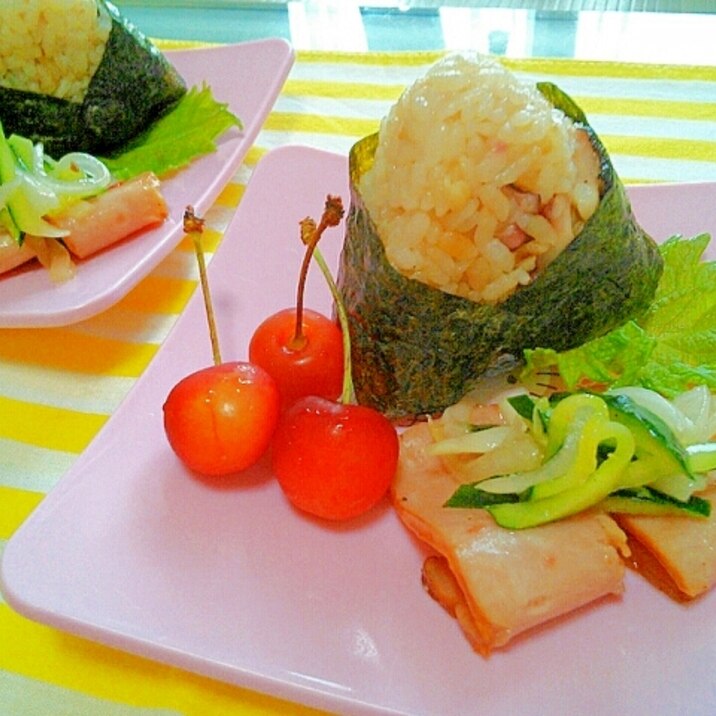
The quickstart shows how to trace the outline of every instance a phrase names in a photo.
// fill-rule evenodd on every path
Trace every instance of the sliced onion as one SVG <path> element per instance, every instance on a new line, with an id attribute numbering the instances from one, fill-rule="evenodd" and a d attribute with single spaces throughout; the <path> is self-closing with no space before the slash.
<path id="1" fill-rule="evenodd" d="M 542 464 L 544 455 L 542 449 L 538 446 L 529 433 L 513 431 L 508 438 L 493 450 L 458 464 L 453 472 L 459 476 L 461 482 L 471 482 L 480 481 L 497 476 L 527 471 L 536 469 Z"/>
<path id="2" fill-rule="evenodd" d="M 687 502 L 695 492 L 702 490 L 707 486 L 708 482 L 706 475 L 698 475 L 693 478 L 691 478 L 682 473 L 679 473 L 660 478 L 650 483 L 649 486 L 663 493 L 683 502 Z"/>
<path id="3" fill-rule="evenodd" d="M 70 254 L 66 247 L 59 240 L 27 235 L 24 240 L 36 255 L 42 266 L 48 269 L 51 280 L 55 283 L 62 283 L 74 277 L 75 273 L 75 267 Z"/>
<path id="4" fill-rule="evenodd" d="M 85 153 L 73 152 L 65 155 L 57 161 L 49 174 L 42 173 L 42 182 L 49 188 L 55 191 L 59 196 L 86 197 L 94 195 L 104 190 L 112 181 L 111 174 L 107 168 L 98 158 Z M 84 176 L 78 179 L 68 181 L 57 177 L 76 166 Z"/>
<path id="5" fill-rule="evenodd" d="M 466 453 L 485 453 L 498 447 L 516 428 L 506 426 L 498 426 L 464 434 L 457 437 L 448 438 L 432 444 L 429 448 L 430 453 L 436 455 L 444 455 Z"/>
<path id="6" fill-rule="evenodd" d="M 10 181 L 0 185 L 0 208 L 3 208 L 20 185 L 20 179 L 16 176 Z"/>
<path id="7" fill-rule="evenodd" d="M 573 422 L 575 429 L 569 432 L 559 450 L 536 468 L 524 471 L 501 475 L 490 479 L 481 484 L 481 488 L 489 492 L 500 493 L 519 493 L 537 484 L 559 478 L 577 469 L 581 446 L 588 426 L 594 427 L 593 422 L 589 420 L 589 414 L 581 413 Z M 592 469 L 596 468 L 596 457 L 594 457 Z"/>
<path id="8" fill-rule="evenodd" d="M 67 235 L 67 231 L 56 227 L 44 218 L 59 212 L 66 204 L 96 195 L 108 187 L 112 180 L 111 174 L 105 165 L 96 158 L 88 154 L 76 152 L 67 154 L 56 162 L 43 157 L 41 145 L 35 145 L 33 153 L 33 167 L 17 165 L 14 179 L 0 188 L 0 208 L 14 195 L 21 192 L 23 200 L 32 210 L 32 216 L 24 216 L 20 222 L 15 218 L 19 229 L 26 234 L 42 237 L 59 238 Z M 64 172 L 76 170 L 81 173 L 80 178 L 68 180 L 60 178 Z M 51 166 L 49 175 L 44 169 L 47 163 Z"/>
<path id="9" fill-rule="evenodd" d="M 624 395 L 629 398 L 661 419 L 673 432 L 685 446 L 693 442 L 694 422 L 688 417 L 671 402 L 655 391 L 646 388 L 634 386 L 610 390 L 609 393 Z"/>
<path id="10" fill-rule="evenodd" d="M 33 216 L 24 216 L 21 221 L 15 214 L 15 220 L 20 230 L 27 234 L 53 238 L 59 238 L 67 235 L 67 231 L 52 225 L 43 218 L 60 206 L 60 200 L 55 192 L 43 185 L 34 174 L 25 173 L 21 169 L 16 176 L 21 182 L 17 189 L 17 193 L 23 194 L 25 200 L 33 209 Z"/>
<path id="11" fill-rule="evenodd" d="M 716 435 L 716 400 L 706 385 L 700 385 L 681 394 L 673 399 L 674 406 L 690 419 L 695 427 L 688 444 L 708 441 Z"/>

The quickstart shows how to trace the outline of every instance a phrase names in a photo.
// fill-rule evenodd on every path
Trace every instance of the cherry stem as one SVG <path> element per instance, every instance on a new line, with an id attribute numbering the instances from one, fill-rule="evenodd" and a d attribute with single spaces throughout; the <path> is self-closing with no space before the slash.
<path id="1" fill-rule="evenodd" d="M 218 336 L 206 269 L 205 258 L 201 239 L 205 221 L 194 214 L 193 207 L 188 206 L 184 212 L 183 225 L 184 232 L 192 239 L 197 260 L 202 291 L 210 336 L 214 364 L 218 365 L 222 363 L 219 345 Z"/>
<path id="2" fill-rule="evenodd" d="M 317 246 L 314 250 L 314 258 L 320 269 L 328 285 L 335 304 L 339 322 L 341 327 L 344 359 L 343 385 L 340 403 L 347 404 L 355 402 L 355 392 L 352 377 L 352 367 L 351 346 L 348 319 L 344 304 L 330 270 Z"/>
<path id="3" fill-rule="evenodd" d="M 327 195 L 324 210 L 318 225 L 310 218 L 306 218 L 300 222 L 301 232 L 301 238 L 306 247 L 298 281 L 296 303 L 296 319 L 294 335 L 288 345 L 291 350 L 300 350 L 306 345 L 306 338 L 303 332 L 303 315 L 305 288 L 310 263 L 319 241 L 326 228 L 339 225 L 344 213 L 341 197 Z"/>

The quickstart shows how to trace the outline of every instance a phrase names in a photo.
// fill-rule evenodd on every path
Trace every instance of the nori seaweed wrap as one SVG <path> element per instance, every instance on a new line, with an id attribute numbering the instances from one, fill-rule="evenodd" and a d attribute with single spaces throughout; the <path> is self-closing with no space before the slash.
<path id="1" fill-rule="evenodd" d="M 544 347 L 565 351 L 601 334 L 643 312 L 652 300 L 663 267 L 656 244 L 637 224 L 624 190 L 605 149 L 577 105 L 553 84 L 538 84 L 540 93 L 585 133 L 598 158 L 599 188 L 598 205 L 573 239 L 543 267 L 507 295 L 496 300 L 474 300 L 435 287 L 397 271 L 388 260 L 384 244 L 361 190 L 361 180 L 372 166 L 379 141 L 379 133 L 358 141 L 350 151 L 351 206 L 346 222 L 346 235 L 339 266 L 338 286 L 349 317 L 352 346 L 353 377 L 358 401 L 380 410 L 393 419 L 407 419 L 438 413 L 461 398 L 481 376 L 517 365 L 525 348 Z"/>
<path id="2" fill-rule="evenodd" d="M 0 52 L 0 116 L 6 134 L 16 133 L 42 143 L 48 156 L 60 156 L 70 151 L 84 151 L 95 154 L 109 154 L 123 146 L 174 105 L 187 92 L 184 81 L 163 54 L 107 0 L 68 0 L 62 4 L 36 0 L 20 10 L 11 5 L 0 10 L 3 46 Z M 32 14 L 40 12 L 42 19 L 42 30 L 37 29 L 38 19 Z M 18 72 L 14 69 L 21 59 L 24 69 Z M 76 18 L 84 15 L 84 24 L 80 27 Z M 44 33 L 38 45 L 37 32 Z"/>

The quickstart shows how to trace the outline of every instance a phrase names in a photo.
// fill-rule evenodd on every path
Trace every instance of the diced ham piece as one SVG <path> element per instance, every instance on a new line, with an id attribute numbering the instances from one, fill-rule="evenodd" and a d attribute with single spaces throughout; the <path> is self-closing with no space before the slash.
<path id="1" fill-rule="evenodd" d="M 168 217 L 168 209 L 160 190 L 160 182 L 153 173 L 147 172 L 125 182 L 114 186 L 96 197 L 73 205 L 52 223 L 70 232 L 63 240 L 72 254 L 80 258 L 85 258 L 137 232 L 162 223 Z"/>
<path id="2" fill-rule="evenodd" d="M 457 486 L 455 479 L 444 467 L 440 458 L 427 453 L 425 449 L 431 441 L 430 429 L 423 423 L 406 430 L 401 437 L 401 450 L 398 470 L 391 493 L 397 513 L 408 528 L 445 558 L 462 592 L 470 623 L 466 623 L 465 614 L 456 614 L 475 650 L 484 655 L 525 631 L 607 595 L 622 593 L 625 567 L 619 554 L 628 552 L 625 535 L 611 518 L 603 514 L 586 513 L 561 521 L 521 531 L 510 531 L 498 526 L 488 512 L 477 509 L 445 508 L 443 504 Z"/>

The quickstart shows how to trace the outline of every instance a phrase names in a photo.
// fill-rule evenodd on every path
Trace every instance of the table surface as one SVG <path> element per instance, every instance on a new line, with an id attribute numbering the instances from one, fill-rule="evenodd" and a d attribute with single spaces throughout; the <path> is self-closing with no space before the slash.
<path id="1" fill-rule="evenodd" d="M 349 2 L 195 3 L 118 2 L 127 15 L 166 50 L 199 42 L 239 42 L 273 35 L 288 38 L 298 50 L 296 63 L 273 109 L 244 162 L 206 217 L 210 236 L 209 261 L 239 203 L 255 166 L 268 151 L 289 144 L 302 144 L 345 154 L 353 142 L 376 127 L 402 87 L 425 70 L 446 49 L 476 49 L 503 56 L 514 71 L 557 81 L 577 97 L 610 152 L 618 172 L 626 183 L 716 181 L 716 14 L 706 11 L 713 3 L 671 3 L 668 11 L 621 12 L 608 2 L 580 6 L 603 9 L 573 10 L 574 3 L 551 3 L 552 11 L 536 2 L 515 10 L 512 3 L 405 4 L 376 7 Z M 185 242 L 120 303 L 98 316 L 61 329 L 0 329 L 0 556 L 11 535 L 71 467 L 148 366 L 198 285 L 189 242 Z M 74 637 L 17 615 L 0 597 L 0 716 L 28 716 L 32 714 L 138 716 L 316 713 L 311 709 L 219 683 Z"/>

